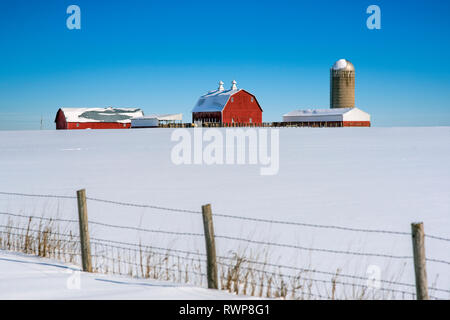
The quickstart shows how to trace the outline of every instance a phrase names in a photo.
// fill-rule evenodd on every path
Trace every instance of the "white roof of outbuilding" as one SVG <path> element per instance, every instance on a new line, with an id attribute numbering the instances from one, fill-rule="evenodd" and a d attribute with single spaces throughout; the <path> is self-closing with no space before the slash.
<path id="1" fill-rule="evenodd" d="M 222 90 L 216 89 L 218 90 L 211 91 L 204 95 L 200 97 L 192 112 L 221 112 L 227 103 L 231 96 L 243 89 L 227 90 Z"/>
<path id="2" fill-rule="evenodd" d="M 162 121 L 182 121 L 182 113 L 177 113 L 179 114 L 166 114 L 160 115 L 156 114 L 140 117 L 133 118 L 133 120 L 139 120 L 156 119 Z"/>
<path id="3" fill-rule="evenodd" d="M 314 109 L 298 110 L 292 111 L 282 116 L 302 116 L 306 117 L 310 116 L 331 115 L 341 115 L 355 108 L 335 108 L 331 109 Z"/>
<path id="4" fill-rule="evenodd" d="M 355 108 L 344 108 L 322 109 L 317 109 L 295 110 L 283 115 L 283 122 L 319 121 L 370 121 L 370 114 L 363 111 L 358 108 L 354 107 Z"/>
<path id="5" fill-rule="evenodd" d="M 59 108 L 63 113 L 65 117 L 67 122 L 77 122 L 81 123 L 88 122 L 111 122 L 128 123 L 132 120 L 130 119 L 136 117 L 141 117 L 144 115 L 141 109 L 137 108 L 115 108 L 110 107 L 106 108 Z"/>

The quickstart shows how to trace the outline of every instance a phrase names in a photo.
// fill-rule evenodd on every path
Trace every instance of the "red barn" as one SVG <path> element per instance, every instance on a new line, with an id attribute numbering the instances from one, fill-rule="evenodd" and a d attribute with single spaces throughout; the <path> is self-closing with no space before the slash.
<path id="1" fill-rule="evenodd" d="M 133 108 L 110 108 L 60 108 L 55 116 L 56 129 L 121 129 L 130 128 L 131 124 L 131 118 L 144 116 L 144 115 L 141 109 Z"/>
<path id="2" fill-rule="evenodd" d="M 219 82 L 219 88 L 200 97 L 192 112 L 192 119 L 194 123 L 234 123 L 249 124 L 254 123 L 258 124 L 262 123 L 262 109 L 254 95 L 242 89 L 237 89 L 236 81 L 232 81 L 232 86 L 230 90 L 224 90 L 223 82 Z"/>

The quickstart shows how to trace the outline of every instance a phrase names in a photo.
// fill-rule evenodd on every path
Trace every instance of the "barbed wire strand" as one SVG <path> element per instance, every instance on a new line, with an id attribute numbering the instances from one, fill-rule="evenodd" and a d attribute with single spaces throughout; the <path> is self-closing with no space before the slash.
<path id="1" fill-rule="evenodd" d="M 56 218 L 51 218 L 40 216 L 27 215 L 11 213 L 7 212 L 0 212 L 0 215 L 13 216 L 13 217 L 38 219 L 48 221 L 66 222 L 71 223 L 77 223 L 78 225 L 79 221 L 77 220 L 68 219 Z"/>
<path id="2" fill-rule="evenodd" d="M 0 194 L 5 195 L 19 196 L 28 197 L 46 198 L 50 198 L 69 199 L 77 199 L 77 197 L 75 196 L 54 195 L 44 194 L 32 194 L 20 193 L 6 192 L 0 191 Z"/>
<path id="3" fill-rule="evenodd" d="M 143 232 L 169 234 L 174 235 L 187 236 L 204 237 L 204 234 L 187 232 L 179 232 L 163 230 L 149 229 L 142 228 L 138 227 L 122 226 L 115 225 L 99 222 L 93 221 L 89 221 L 89 224 L 97 225 L 102 226 L 113 228 L 121 229 L 125 229 Z"/>
<path id="4" fill-rule="evenodd" d="M 282 247 L 303 250 L 310 251 L 314 251 L 327 253 L 340 254 L 352 255 L 361 256 L 367 256 L 388 258 L 397 259 L 412 259 L 412 256 L 402 256 L 383 254 L 346 251 L 328 249 L 318 248 L 305 247 L 296 245 L 284 244 L 269 242 L 260 241 L 237 237 L 231 236 L 221 235 L 217 235 L 214 237 L 221 239 L 240 241 L 249 243 L 262 245 Z"/>
<path id="5" fill-rule="evenodd" d="M 426 258 L 427 263 L 428 262 L 431 262 L 445 264 L 450 265 L 450 261 L 443 260 L 430 258 Z"/>
<path id="6" fill-rule="evenodd" d="M 19 227 L 8 225 L 0 225 L 0 228 L 11 229 L 36 233 L 42 233 L 46 232 L 45 228 L 40 230 L 40 229 L 27 228 Z M 71 234 L 65 234 L 51 230 L 48 235 L 64 237 L 67 237 L 79 239 L 81 238 L 77 235 Z M 2 232 L 6 232 L 8 231 L 4 231 Z"/>
<path id="7" fill-rule="evenodd" d="M 201 214 L 201 212 L 200 211 L 190 210 L 175 208 L 171 208 L 153 205 L 140 204 L 125 202 L 114 201 L 90 197 L 86 197 L 87 200 L 98 202 L 113 204 L 117 205 L 134 207 L 145 208 L 149 208 L 167 211 L 178 212 L 186 213 Z"/>
<path id="8" fill-rule="evenodd" d="M 425 237 L 431 239 L 443 241 L 450 242 L 450 238 L 446 238 L 438 236 L 431 235 L 427 234 L 425 234 Z"/>

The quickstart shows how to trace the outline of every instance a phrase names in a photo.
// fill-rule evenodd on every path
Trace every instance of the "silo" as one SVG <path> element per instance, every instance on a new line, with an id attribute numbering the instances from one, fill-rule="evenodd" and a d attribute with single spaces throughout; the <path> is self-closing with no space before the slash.
<path id="1" fill-rule="evenodd" d="M 345 59 L 341 59 L 336 61 L 330 70 L 330 108 L 346 108 L 355 107 L 355 69 L 352 63 Z"/>

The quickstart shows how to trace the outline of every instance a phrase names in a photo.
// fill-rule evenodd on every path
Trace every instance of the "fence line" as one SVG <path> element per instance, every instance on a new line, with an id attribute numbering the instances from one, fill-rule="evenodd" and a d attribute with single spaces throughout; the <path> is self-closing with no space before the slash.
<path id="1" fill-rule="evenodd" d="M 248 221 L 272 224 L 278 224 L 298 226 L 316 228 L 340 230 L 345 231 L 371 233 L 388 234 L 410 236 L 409 232 L 375 229 L 357 228 L 341 226 L 296 222 L 268 219 L 247 217 L 217 213 L 213 213 L 213 217 L 218 217 Z M 155 209 L 164 211 L 197 214 L 201 215 L 202 211 L 166 207 L 160 206 L 117 201 L 103 199 L 91 197 L 86 197 L 87 200 L 124 206 Z M 73 199 L 77 199 L 77 196 L 50 195 L 48 194 L 36 194 L 16 193 L 0 191 L 0 195 L 7 195 L 31 197 L 50 198 Z M 450 238 L 443 237 L 434 235 L 426 234 L 425 237 L 436 240 L 450 242 Z"/>
<path id="2" fill-rule="evenodd" d="M 167 257 L 202 262 L 207 262 L 206 254 L 191 251 L 139 245 L 131 243 L 95 238 L 91 238 L 93 245 L 119 250 L 127 250 L 128 252 L 154 254 Z M 397 235 L 404 236 L 412 236 L 409 232 L 386 230 L 357 228 L 332 225 L 327 225 L 248 217 L 217 213 L 213 213 L 212 217 L 271 224 L 276 224 L 325 229 L 331 229 L 343 231 Z M 215 238 L 220 239 L 239 241 L 260 245 L 281 247 L 302 250 L 336 254 L 377 257 L 393 259 L 412 259 L 412 256 L 406 256 L 386 254 L 337 250 L 322 248 L 315 248 L 296 245 L 262 241 L 220 234 L 206 240 L 206 245 Z M 9 230 L 16 230 L 27 233 L 19 236 L 33 236 L 32 233 L 44 234 L 49 231 L 51 241 L 62 241 L 51 238 L 55 236 L 70 238 L 70 240 L 61 240 L 67 242 L 78 243 L 72 239 L 79 239 L 80 235 L 66 234 L 50 230 L 45 225 L 42 229 L 39 223 L 39 229 L 31 228 L 30 224 L 33 218 L 41 221 L 75 223 L 80 221 L 71 219 L 41 217 L 8 212 L 0 212 L 0 215 L 30 219 L 27 228 L 18 227 L 11 225 L 0 225 L 0 228 L 5 228 L 9 234 L 16 234 Z M 109 228 L 181 236 L 204 237 L 204 233 L 183 232 L 117 225 L 95 221 L 89 221 L 88 224 Z M 108 200 L 91 197 L 84 198 L 91 201 L 116 205 L 151 209 L 200 215 L 203 211 L 189 210 L 159 206 Z M 295 267 L 259 262 L 243 259 L 242 262 L 250 264 L 254 263 L 260 265 L 300 271 L 305 271 L 360 280 L 367 280 L 367 278 L 356 276 Z M 212 267 L 216 268 L 216 264 L 227 267 L 247 270 L 280 276 L 282 278 L 299 278 L 292 274 L 288 274 L 250 267 L 243 265 L 234 265 L 220 261 L 213 263 Z M 0 191 L 0 195 L 61 199 L 77 199 L 77 196 L 63 196 L 47 194 L 31 194 L 6 192 Z M 417 280 L 415 285 L 400 282 L 377 279 L 380 283 L 410 287 L 417 287 Z M 439 241 L 450 242 L 449 238 L 421 233 L 423 237 Z M 356 283 L 337 281 L 333 282 L 337 284 L 365 288 L 370 288 L 369 286 Z M 431 258 L 426 258 L 422 261 L 450 265 L 450 261 Z M 414 296 L 414 293 L 403 290 L 377 288 L 382 290 Z M 428 287 L 425 279 L 424 288 L 440 292 L 450 293 L 450 290 Z M 302 279 L 316 282 L 329 283 L 329 280 L 302 278 Z M 197 258 L 177 255 L 169 252 L 175 252 L 197 256 Z M 219 259 L 233 260 L 236 258 L 218 256 Z M 87 256 L 100 256 L 96 248 L 96 252 Z M 140 249 L 135 249 L 128 247 L 118 246 L 118 244 L 135 247 Z M 165 250 L 165 253 L 155 252 L 150 250 Z M 130 261 L 123 261 L 129 266 L 134 264 Z M 103 256 L 103 259 L 119 260 Z M 210 273 L 210 266 L 208 261 L 208 274 Z M 211 254 L 216 254 L 214 249 Z M 65 252 L 62 254 L 74 254 Z"/>
<path id="3" fill-rule="evenodd" d="M 243 238 L 224 235 L 217 235 L 214 237 L 224 239 L 247 242 L 248 243 L 280 247 L 296 249 L 302 250 L 313 251 L 337 254 L 342 254 L 362 256 L 368 256 L 389 258 L 398 259 L 411 259 L 411 256 L 402 256 L 382 254 L 374 253 L 370 253 L 347 251 L 336 250 L 319 248 L 314 248 L 294 245 L 260 241 Z M 148 229 L 137 227 L 120 226 L 116 225 L 92 221 L 89 221 L 90 224 L 113 228 L 133 230 L 136 231 L 154 233 L 167 234 L 181 236 L 185 236 L 204 237 L 204 235 L 199 233 L 169 231 L 165 230 Z M 435 259 L 429 261 L 439 262 L 443 262 Z M 71 219 L 67 221 L 73 222 Z"/>
<path id="4" fill-rule="evenodd" d="M 282 274 L 270 271 L 258 269 L 242 266 L 240 266 L 239 269 L 249 270 L 265 274 L 268 274 L 280 276 L 282 278 L 286 278 L 297 279 L 305 281 L 318 282 L 325 284 L 332 284 L 333 282 L 340 285 L 345 286 L 364 288 L 383 291 L 388 292 L 392 292 L 410 295 L 414 297 L 415 293 L 402 290 L 385 288 L 372 288 L 366 285 L 346 282 L 339 281 L 335 281 L 331 282 L 330 280 L 318 279 L 302 277 L 291 275 Z M 117 258 L 113 258 L 106 256 L 103 254 L 94 254 L 93 257 L 101 257 L 108 260 L 113 260 L 121 262 L 127 265 L 133 265 L 137 267 L 142 267 L 141 265 L 128 261 Z M 194 261 L 202 262 L 206 262 L 206 259 L 200 259 L 190 258 L 174 255 L 160 253 L 160 255 L 168 256 L 178 258 Z M 107 245 L 107 247 L 112 247 L 135 252 L 139 252 L 139 250 L 134 249 L 134 250 L 126 247 L 114 246 Z M 235 267 L 234 265 L 219 263 L 219 265 L 228 267 L 232 268 Z M 174 271 L 180 272 L 179 270 L 169 269 L 170 271 Z M 201 275 L 206 276 L 206 273 L 197 273 Z M 98 243 L 96 244 L 103 245 L 102 243 Z M 161 267 L 165 269 L 167 267 Z"/>
<path id="5" fill-rule="evenodd" d="M 325 283 L 329 284 L 331 282 L 338 284 L 356 287 L 373 289 L 383 291 L 388 291 L 400 293 L 407 294 L 414 296 L 415 293 L 407 291 L 394 289 L 382 288 L 371 287 L 367 285 L 360 284 L 347 282 L 320 279 L 316 279 L 299 276 L 293 275 L 288 275 L 265 270 L 258 269 L 242 266 L 240 266 L 236 269 L 241 269 L 254 271 L 266 274 L 269 274 L 282 277 L 282 278 L 286 278 L 302 280 L 317 282 Z M 230 267 L 235 267 L 235 266 L 223 263 L 219 263 L 219 265 Z M 335 277 L 340 276 L 340 274 L 334 274 Z M 368 279 L 363 279 L 366 280 Z"/>
<path id="6" fill-rule="evenodd" d="M 170 251 L 201 256 L 206 257 L 206 254 L 197 252 L 177 249 L 166 248 L 144 245 L 127 242 L 104 239 L 96 238 L 90 238 L 100 244 L 107 243 L 111 243 L 137 247 L 142 248 L 148 248 L 156 250 L 164 250 L 170 252 Z M 253 264 L 267 265 L 265 266 L 275 267 L 294 270 L 296 271 L 309 272 L 320 274 L 335 276 L 336 273 L 329 272 L 312 269 L 302 268 L 289 266 L 257 261 L 246 259 L 242 261 Z M 415 285 L 406 283 L 399 282 L 380 279 L 379 282 L 387 284 L 405 286 L 411 287 L 415 287 Z M 344 277 L 351 278 L 359 280 L 367 280 L 367 277 L 362 277 L 351 275 L 339 273 L 339 276 Z M 450 290 L 441 289 L 432 287 L 429 287 L 429 289 L 444 292 L 450 293 Z M 229 260 L 233 260 L 236 258 L 230 257 L 218 256 L 219 259 Z M 139 248 L 134 250 L 139 251 Z M 146 250 L 147 253 L 151 251 Z"/>
<path id="7" fill-rule="evenodd" d="M 206 257 L 206 255 L 198 252 L 175 249 L 151 246 L 126 242 L 96 238 L 91 238 L 93 244 L 102 246 L 113 247 L 125 250 L 140 252 L 151 253 L 168 256 L 185 259 L 189 259 L 189 258 L 177 255 L 170 254 L 167 252 L 176 252 Z M 309 272 L 333 276 L 336 276 L 336 273 L 329 272 L 311 269 L 294 267 L 250 260 L 245 258 L 243 261 L 252 264 L 258 264 L 266 266 L 288 269 L 298 271 Z M 34 233 L 46 231 L 43 229 L 39 230 L 30 228 L 24 228 L 6 225 L 0 225 L 0 228 L 11 229 L 22 231 L 26 231 Z M 411 287 L 415 286 L 412 284 L 380 279 L 381 283 Z M 74 239 L 80 238 L 76 235 L 71 235 L 55 232 L 52 231 L 51 235 Z M 360 280 L 366 280 L 368 278 L 339 273 L 338 276 Z M 430 290 L 434 290 L 436 291 L 450 293 L 450 290 L 447 290 L 433 287 L 429 287 Z M 140 249 L 134 249 L 127 247 L 107 244 L 105 243 L 123 244 L 121 245 L 137 247 Z M 234 258 L 230 257 L 218 256 L 219 259 L 234 260 Z M 158 253 L 147 249 L 168 251 L 165 253 Z M 253 268 L 252 270 L 269 273 L 274 273 L 272 272 Z M 284 277 L 294 277 L 293 275 L 279 274 Z M 68 240 L 67 238 L 66 242 L 79 243 L 75 240 Z M 218 262 L 221 265 L 232 266 L 222 262 Z M 435 259 L 427 259 L 427 261 L 435 262 Z M 197 261 L 207 261 L 204 259 L 197 259 Z M 76 254 L 72 252 L 65 252 L 68 254 Z M 450 262 L 438 260 L 441 262 L 448 263 Z M 14 234 L 20 236 L 25 236 L 22 234 Z M 61 220 L 65 222 L 67 220 L 63 219 Z M 349 282 L 344 284 L 349 285 Z"/>
<path id="8" fill-rule="evenodd" d="M 103 239 L 95 238 L 90 238 L 99 243 L 112 243 L 125 245 L 130 246 L 147 248 L 159 250 L 163 250 L 195 255 L 206 257 L 206 254 L 197 252 L 175 249 L 166 248 L 151 246 L 119 241 Z M 257 264 L 287 269 L 304 272 L 310 272 L 320 274 L 335 276 L 335 273 L 317 270 L 304 268 L 294 267 L 257 261 L 246 259 L 242 260 L 251 264 Z M 411 287 L 416 287 L 412 284 L 410 284 L 380 279 L 379 281 L 383 283 L 395 285 L 399 285 Z M 361 280 L 367 280 L 367 277 L 360 277 L 352 275 L 344 274 L 340 273 L 339 276 Z M 218 256 L 219 259 L 230 260 L 236 259 L 232 257 Z M 137 251 L 140 249 L 134 249 Z M 450 289 L 448 292 L 450 293 Z"/>
<path id="9" fill-rule="evenodd" d="M 247 262 L 253 264 L 265 265 L 267 266 L 286 269 L 308 273 L 308 272 L 326 275 L 332 276 L 336 276 L 336 273 L 325 271 L 318 270 L 314 269 L 302 268 L 290 266 L 276 264 L 245 259 L 244 258 L 244 262 Z M 399 282 L 380 279 L 379 281 L 383 283 L 394 285 L 398 285 L 410 287 L 416 287 L 412 284 Z M 347 274 L 339 273 L 339 276 L 343 277 L 350 278 L 357 280 L 367 280 L 367 277 L 356 276 Z M 223 257 L 219 256 L 219 258 L 231 260 L 235 258 Z M 450 293 L 450 289 L 448 292 Z"/>

